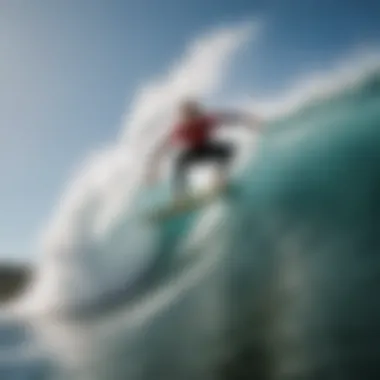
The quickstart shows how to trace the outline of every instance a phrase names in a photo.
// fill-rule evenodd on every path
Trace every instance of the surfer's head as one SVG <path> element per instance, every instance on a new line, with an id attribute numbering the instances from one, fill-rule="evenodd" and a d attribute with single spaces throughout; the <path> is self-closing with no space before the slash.
<path id="1" fill-rule="evenodd" d="M 203 109 L 200 103 L 194 99 L 187 98 L 189 99 L 183 99 L 179 106 L 179 109 L 180 117 L 184 119 L 190 119 L 198 117 L 202 115 L 203 113 Z"/>

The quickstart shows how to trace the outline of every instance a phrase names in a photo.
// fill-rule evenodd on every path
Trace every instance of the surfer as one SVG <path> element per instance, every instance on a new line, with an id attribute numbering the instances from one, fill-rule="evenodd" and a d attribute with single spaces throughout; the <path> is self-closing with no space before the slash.
<path id="1" fill-rule="evenodd" d="M 148 179 L 150 183 L 156 182 L 158 174 L 158 167 L 163 156 L 172 148 L 176 146 L 181 146 L 181 151 L 175 162 L 174 171 L 174 195 L 176 199 L 184 194 L 186 190 L 186 176 L 192 165 L 200 163 L 216 163 L 218 167 L 216 174 L 215 188 L 220 188 L 226 184 L 229 166 L 235 154 L 232 144 L 213 141 L 212 136 L 212 132 L 218 127 L 225 124 L 241 124 L 257 131 L 259 124 L 259 119 L 248 114 L 229 112 L 223 112 L 209 113 L 197 101 L 190 99 L 182 101 L 179 107 L 179 117 L 177 122 L 173 127 L 170 134 L 157 148 L 152 157 Z"/>

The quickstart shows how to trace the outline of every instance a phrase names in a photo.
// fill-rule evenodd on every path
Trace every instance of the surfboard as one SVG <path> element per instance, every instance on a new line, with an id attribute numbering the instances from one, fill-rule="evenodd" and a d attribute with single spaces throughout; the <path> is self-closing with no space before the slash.
<path id="1" fill-rule="evenodd" d="M 153 209 L 149 211 L 145 214 L 144 219 L 153 222 L 158 222 L 166 220 L 192 211 L 201 208 L 210 203 L 226 192 L 228 188 L 228 185 L 223 185 L 201 193 L 196 195 L 189 196 L 185 196 L 171 203 Z"/>

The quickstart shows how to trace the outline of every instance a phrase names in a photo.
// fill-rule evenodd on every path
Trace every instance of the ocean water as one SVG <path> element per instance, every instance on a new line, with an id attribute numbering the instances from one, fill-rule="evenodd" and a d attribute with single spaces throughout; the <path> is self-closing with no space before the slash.
<path id="1" fill-rule="evenodd" d="M 234 193 L 201 210 L 153 226 L 138 217 L 138 212 L 132 207 L 113 222 L 112 227 L 96 239 L 88 239 L 92 212 L 82 211 L 82 229 L 75 242 L 54 258 L 45 258 L 39 288 L 37 297 L 27 297 L 29 306 L 8 311 L 0 325 L 0 379 L 92 379 L 262 379 L 378 379 L 380 375 L 380 236 L 380 74 L 375 72 L 354 85 L 325 99 L 311 100 L 292 114 L 269 123 L 258 143 L 255 156 L 234 180 Z M 30 307 L 38 302 L 45 307 Z"/>

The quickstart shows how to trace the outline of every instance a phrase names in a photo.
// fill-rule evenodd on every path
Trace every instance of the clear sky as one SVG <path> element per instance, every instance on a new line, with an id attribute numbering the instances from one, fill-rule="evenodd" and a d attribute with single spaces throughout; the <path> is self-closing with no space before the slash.
<path id="1" fill-rule="evenodd" d="M 0 258 L 28 258 L 30 241 L 44 222 L 58 200 L 64 186 L 80 161 L 92 150 L 115 138 L 119 131 L 122 116 L 138 88 L 165 71 L 182 53 L 185 45 L 199 34 L 219 26 L 252 18 L 264 19 L 265 24 L 259 47 L 246 49 L 240 56 L 228 81 L 226 90 L 233 94 L 261 93 L 268 94 L 284 88 L 299 74 L 327 65 L 356 46 L 380 44 L 380 2 L 370 0 L 178 0 L 0 0 Z"/>

